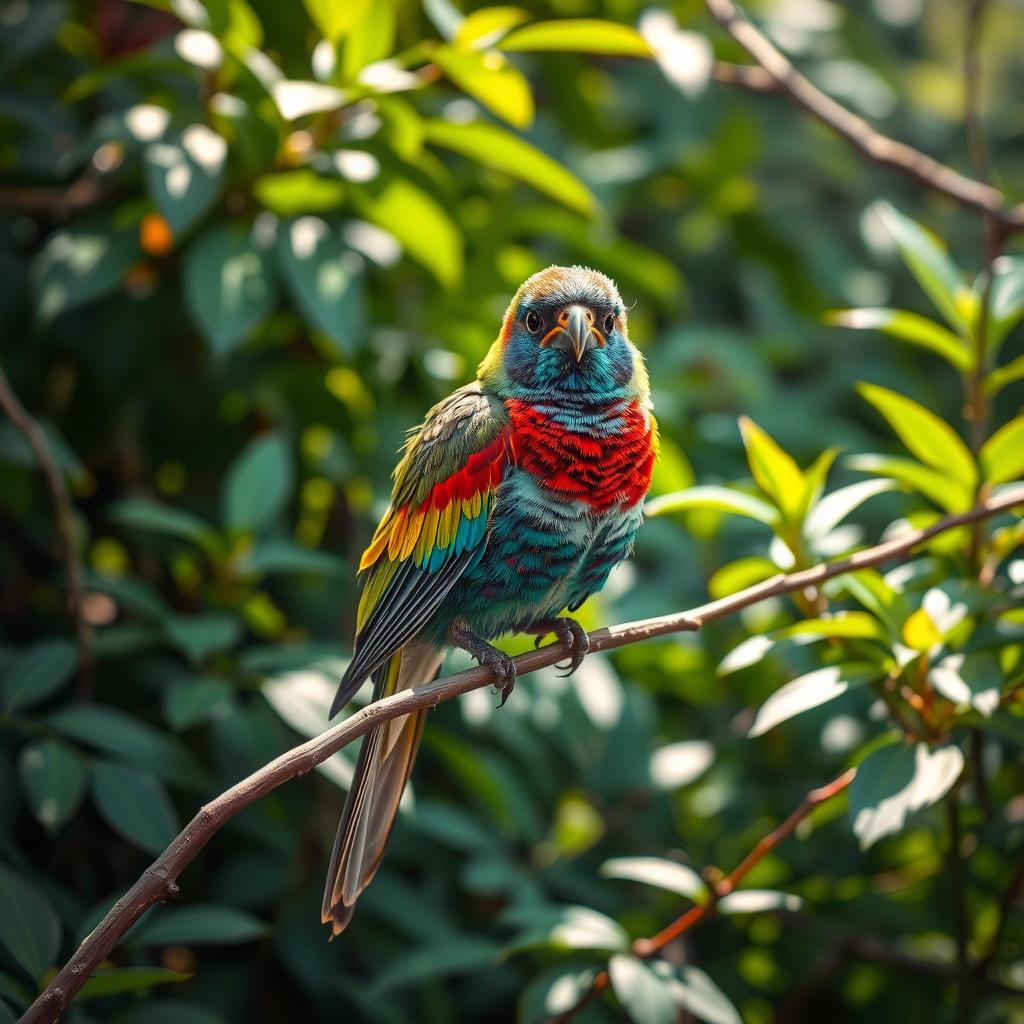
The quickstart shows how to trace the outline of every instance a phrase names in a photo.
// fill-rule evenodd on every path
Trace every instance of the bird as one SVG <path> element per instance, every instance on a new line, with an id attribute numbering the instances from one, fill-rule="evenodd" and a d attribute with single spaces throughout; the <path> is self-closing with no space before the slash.
<path id="1" fill-rule="evenodd" d="M 459 648 L 492 670 L 503 705 L 514 688 L 514 660 L 489 642 L 506 634 L 554 635 L 570 647 L 567 672 L 576 671 L 590 647 L 586 630 L 562 611 L 574 611 L 605 584 L 611 569 L 631 553 L 659 445 L 645 361 L 628 336 L 626 307 L 614 282 L 598 271 L 580 266 L 551 266 L 530 276 L 517 290 L 475 379 L 430 409 L 422 425 L 411 430 L 396 468 L 390 504 L 361 559 L 353 657 L 343 675 L 329 713 L 332 719 L 371 677 L 373 701 L 436 678 L 448 649 Z M 335 937 L 349 925 L 358 898 L 379 868 L 417 752 L 427 709 L 376 725 L 364 737 L 331 855 L 321 916 Z"/>

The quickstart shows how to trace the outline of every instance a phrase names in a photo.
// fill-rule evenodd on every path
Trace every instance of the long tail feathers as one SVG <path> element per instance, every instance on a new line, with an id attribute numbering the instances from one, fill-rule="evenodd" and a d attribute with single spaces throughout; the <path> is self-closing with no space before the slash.
<path id="1" fill-rule="evenodd" d="M 341 933 L 350 921 L 357 898 L 373 878 L 381 862 L 398 810 L 400 801 L 416 755 L 426 714 L 426 710 L 391 720 L 374 728 L 364 738 L 331 856 L 322 910 L 322 921 L 332 926 L 333 936 Z M 374 677 L 374 700 L 431 680 L 438 673 L 444 653 L 427 644 L 411 643 L 396 652 Z"/>

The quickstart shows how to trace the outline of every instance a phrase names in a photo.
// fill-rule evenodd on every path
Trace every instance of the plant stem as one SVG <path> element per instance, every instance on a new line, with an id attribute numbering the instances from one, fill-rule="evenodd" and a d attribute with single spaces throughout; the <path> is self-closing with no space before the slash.
<path id="1" fill-rule="evenodd" d="M 945 799 L 949 833 L 948 866 L 951 883 L 953 906 L 953 931 L 956 944 L 958 985 L 957 1018 L 961 1024 L 970 1024 L 973 1020 L 974 978 L 969 959 L 969 928 L 967 908 L 966 875 L 961 847 L 962 833 L 958 800 L 958 791 L 955 787 Z"/>

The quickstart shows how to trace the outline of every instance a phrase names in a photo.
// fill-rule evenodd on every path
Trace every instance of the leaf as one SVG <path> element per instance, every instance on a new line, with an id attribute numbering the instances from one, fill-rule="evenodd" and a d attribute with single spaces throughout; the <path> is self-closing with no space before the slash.
<path id="1" fill-rule="evenodd" d="M 689 99 L 694 99 L 705 90 L 710 79 L 714 61 L 710 41 L 700 33 L 681 30 L 677 21 L 670 12 L 656 8 L 647 10 L 642 14 L 639 23 L 640 33 L 653 52 L 656 61 L 664 76 Z"/>
<path id="2" fill-rule="evenodd" d="M 452 82 L 496 115 L 517 128 L 528 128 L 534 121 L 534 102 L 529 83 L 524 74 L 496 50 L 476 51 L 438 45 L 431 53 L 432 59 Z"/>
<path id="3" fill-rule="evenodd" d="M 712 598 L 717 599 L 730 595 L 778 574 L 780 569 L 770 559 L 759 556 L 749 556 L 726 564 L 714 572 L 708 582 L 708 591 Z"/>
<path id="4" fill-rule="evenodd" d="M 243 625 L 236 614 L 211 612 L 206 614 L 168 616 L 163 623 L 166 637 L 176 647 L 186 654 L 191 662 L 200 663 L 211 654 L 230 648 L 239 642 Z"/>
<path id="5" fill-rule="evenodd" d="M 914 611 L 903 624 L 901 635 L 904 644 L 915 651 L 926 652 L 942 642 L 943 636 L 926 609 L 922 607 Z"/>
<path id="6" fill-rule="evenodd" d="M 456 47 L 467 49 L 478 49 L 492 45 L 510 30 L 528 19 L 530 14 L 520 8 L 508 6 L 495 6 L 480 9 L 469 13 L 457 28 L 453 41 Z"/>
<path id="7" fill-rule="evenodd" d="M 883 475 L 894 479 L 916 491 L 940 507 L 950 512 L 960 512 L 968 510 L 972 503 L 972 493 L 967 487 L 929 467 L 910 459 L 874 454 L 864 454 L 847 457 L 846 465 L 857 471 Z"/>
<path id="8" fill-rule="evenodd" d="M 108 511 L 108 518 L 122 526 L 132 529 L 159 534 L 182 540 L 214 553 L 219 552 L 219 543 L 214 527 L 199 517 L 183 509 L 144 499 L 127 499 L 113 504 Z"/>
<path id="9" fill-rule="evenodd" d="M 801 908 L 802 900 L 796 895 L 770 890 L 746 889 L 732 892 L 720 899 L 717 905 L 717 912 L 728 915 L 761 913 L 780 910 L 795 911 Z"/>
<path id="10" fill-rule="evenodd" d="M 880 204 L 879 213 L 883 222 L 896 242 L 903 260 L 922 288 L 948 323 L 964 336 L 969 336 L 970 328 L 960 311 L 957 300 L 960 293 L 966 291 L 960 272 L 946 251 L 918 224 L 905 216 L 888 204 Z"/>
<path id="11" fill-rule="evenodd" d="M 0 674 L 0 709 L 7 712 L 29 708 L 41 703 L 57 692 L 70 680 L 77 662 L 77 655 L 74 643 L 67 638 L 56 637 L 39 641 L 21 650 Z"/>
<path id="12" fill-rule="evenodd" d="M 803 475 L 794 460 L 764 431 L 748 417 L 741 416 L 739 423 L 751 472 L 762 491 L 769 496 L 787 519 L 794 519 L 798 514 L 805 488 Z"/>
<path id="13" fill-rule="evenodd" d="M 876 673 L 857 666 L 830 666 L 810 672 L 787 683 L 769 697 L 759 710 L 748 733 L 749 738 L 760 736 L 777 725 L 797 715 L 835 699 L 851 689 L 865 685 Z"/>
<path id="14" fill-rule="evenodd" d="M 375 0 L 302 0 L 313 22 L 328 41 L 335 42 L 352 30 L 370 9 Z"/>
<path id="15" fill-rule="evenodd" d="M 985 390 L 990 395 L 994 395 L 1008 385 L 1024 378 L 1024 355 L 1020 355 L 1003 366 L 991 371 L 985 379 Z"/>
<path id="16" fill-rule="evenodd" d="M 345 576 L 348 572 L 348 565 L 344 560 L 329 552 L 310 548 L 285 540 L 267 540 L 256 544 L 245 554 L 243 571 L 264 574 L 286 574 L 328 576 Z"/>
<path id="17" fill-rule="evenodd" d="M 650 775 L 652 783 L 659 788 L 667 790 L 675 789 L 692 783 L 706 771 L 714 761 L 715 751 L 711 743 L 704 740 L 677 741 L 660 747 L 651 754 L 650 763 Z"/>
<path id="18" fill-rule="evenodd" d="M 525 929 L 504 952 L 508 953 L 532 948 L 571 949 L 615 952 L 626 951 L 630 939 L 623 928 L 611 918 L 590 908 L 579 906 L 519 905 L 509 909 L 502 918 L 506 923 L 525 925 Z"/>
<path id="19" fill-rule="evenodd" d="M 225 526 L 236 531 L 258 530 L 280 517 L 293 489 L 294 471 L 291 450 L 284 436 L 276 432 L 266 434 L 252 441 L 236 458 L 228 469 L 222 497 L 222 513 Z"/>
<path id="20" fill-rule="evenodd" d="M 989 355 L 997 353 L 1004 339 L 1024 315 L 1024 257 L 1004 255 L 995 261 L 993 278 L 989 300 L 989 317 L 986 335 L 986 348 Z M 983 275 L 979 280 L 979 300 L 985 284 Z"/>
<path id="21" fill-rule="evenodd" d="M 15 962 L 29 974 L 33 981 L 40 981 L 45 972 L 53 963 L 60 947 L 61 931 L 59 919 L 49 901 L 36 886 L 14 870 L 0 863 L 0 943 Z"/>
<path id="22" fill-rule="evenodd" d="M 622 857 L 610 859 L 601 865 L 600 872 L 604 877 L 634 881 L 681 895 L 697 902 L 707 895 L 707 888 L 703 880 L 693 869 L 676 862 L 654 857 Z"/>
<path id="23" fill-rule="evenodd" d="M 950 790 L 960 776 L 964 762 L 963 754 L 957 746 L 939 747 L 932 752 L 925 743 L 913 747 L 899 743 L 873 751 L 859 766 L 849 790 L 849 802 L 854 832 L 860 840 L 861 849 L 866 849 L 885 836 L 900 832 L 913 813 L 938 801 Z"/>
<path id="24" fill-rule="evenodd" d="M 371 0 L 368 9 L 349 33 L 344 45 L 342 57 L 342 78 L 347 81 L 352 81 L 363 67 L 387 57 L 394 49 L 396 25 L 396 4 L 390 0 Z"/>
<path id="25" fill-rule="evenodd" d="M 345 246 L 335 230 L 322 219 L 312 216 L 304 216 L 280 226 L 277 235 L 277 253 L 282 273 L 294 302 L 311 325 L 327 334 L 338 346 L 339 354 L 352 353 L 364 330 L 363 258 Z"/>
<path id="26" fill-rule="evenodd" d="M 973 356 L 970 348 L 963 339 L 935 321 L 909 311 L 884 308 L 860 308 L 834 311 L 827 315 L 827 322 L 847 328 L 879 330 L 893 337 L 935 352 L 960 371 L 969 371 L 973 363 Z"/>
<path id="27" fill-rule="evenodd" d="M 166 219 L 175 235 L 180 235 L 196 223 L 214 204 L 222 191 L 228 146 L 223 137 L 204 124 L 192 124 L 170 141 L 153 143 L 144 150 L 143 163 L 148 190 L 156 205 Z"/>
<path id="28" fill-rule="evenodd" d="M 838 448 L 832 447 L 823 451 L 819 455 L 802 475 L 804 483 L 797 518 L 804 519 L 811 508 L 820 499 L 827 481 L 828 474 L 840 452 Z"/>
<path id="29" fill-rule="evenodd" d="M 404 952 L 402 956 L 376 974 L 371 985 L 371 993 L 378 994 L 407 986 L 414 983 L 468 973 L 493 965 L 500 951 L 500 946 L 481 937 L 466 938 L 450 935 L 440 935 L 430 945 Z"/>
<path id="30" fill-rule="evenodd" d="M 177 817 L 166 790 L 161 782 L 149 771 L 105 760 L 98 760 L 92 764 L 92 795 L 101 816 L 114 831 L 133 844 L 153 855 L 161 853 L 174 838 L 179 829 Z"/>
<path id="31" fill-rule="evenodd" d="M 893 489 L 894 482 L 887 479 L 875 479 L 856 483 L 840 489 L 822 498 L 812 506 L 806 517 L 804 524 L 805 536 L 818 541 L 826 536 L 853 511 L 870 498 Z"/>
<path id="32" fill-rule="evenodd" d="M 636 30 L 621 24 L 593 19 L 567 19 L 555 21 L 537 22 L 513 31 L 500 42 L 501 49 L 508 51 L 565 51 L 614 56 L 653 57 L 652 52 L 648 44 Z"/>
<path id="33" fill-rule="evenodd" d="M 83 986 L 75 997 L 75 1001 L 130 992 L 143 992 L 154 986 L 184 982 L 193 976 L 189 973 L 184 973 L 158 967 L 122 967 L 120 968 L 100 968 Z M 194 1024 L 189 1018 L 183 1018 L 183 1024 Z"/>
<path id="34" fill-rule="evenodd" d="M 886 635 L 880 623 L 874 616 L 864 612 L 852 611 L 840 611 L 831 616 L 797 622 L 776 631 L 769 635 L 777 639 L 796 638 L 819 638 L 836 637 L 852 639 L 884 639 Z"/>
<path id="35" fill-rule="evenodd" d="M 999 707 L 1003 676 L 998 656 L 990 651 L 964 655 L 963 653 L 952 654 L 933 666 L 929 674 L 930 682 L 941 695 L 955 704 L 970 706 L 986 718 L 991 717 Z"/>
<path id="36" fill-rule="evenodd" d="M 567 964 L 561 961 L 534 978 L 522 993 L 519 1004 L 518 1024 L 546 1024 L 575 1007 L 590 987 L 597 972 L 596 967 L 580 964 Z"/>
<path id="37" fill-rule="evenodd" d="M 646 503 L 645 514 L 650 517 L 694 509 L 712 509 L 753 519 L 770 526 L 777 525 L 780 516 L 769 504 L 757 498 L 733 489 L 706 484 L 663 496 Z"/>
<path id="38" fill-rule="evenodd" d="M 313 81 L 295 80 L 276 80 L 271 83 L 270 90 L 273 100 L 282 119 L 291 122 L 311 115 L 333 113 L 340 110 L 349 102 L 350 94 L 333 86 Z"/>
<path id="39" fill-rule="evenodd" d="M 532 145 L 496 125 L 483 122 L 472 122 L 460 124 L 439 120 L 429 120 L 424 123 L 425 137 L 427 142 L 452 150 L 480 164 L 499 170 L 524 182 L 571 208 L 589 216 L 594 211 L 595 199 L 583 183 L 560 164 Z"/>
<path id="40" fill-rule="evenodd" d="M 953 429 L 933 413 L 910 399 L 886 388 L 863 382 L 856 386 L 862 396 L 882 414 L 909 450 L 924 462 L 957 481 L 969 490 L 973 489 L 977 481 L 977 471 L 971 452 Z"/>
<path id="41" fill-rule="evenodd" d="M 663 979 L 657 976 L 650 967 L 632 955 L 616 954 L 611 957 L 608 969 L 614 993 L 631 1021 L 635 1024 L 670 1024 L 677 1019 L 678 1011 L 672 991 Z"/>
<path id="42" fill-rule="evenodd" d="M 979 456 L 985 480 L 992 484 L 998 484 L 1017 479 L 1024 474 L 1024 416 L 1018 416 L 1006 424 L 987 440 L 980 450 Z"/>
<path id="43" fill-rule="evenodd" d="M 48 717 L 46 724 L 60 734 L 115 756 L 150 769 L 170 783 L 193 788 L 201 787 L 205 780 L 203 769 L 193 754 L 180 740 L 165 733 L 119 709 L 102 705 L 80 703 L 62 708 Z"/>
<path id="44" fill-rule="evenodd" d="M 185 298 L 191 313 L 209 342 L 215 356 L 224 356 L 238 344 L 269 315 L 277 298 L 277 281 L 266 252 L 254 242 L 252 232 L 238 225 L 221 224 L 210 227 L 194 240 L 185 252 L 183 269 Z"/>
<path id="45" fill-rule="evenodd" d="M 84 794 L 86 773 L 81 757 L 69 746 L 56 738 L 34 740 L 23 748 L 18 759 L 19 776 L 32 813 L 51 835 L 74 814 Z"/>
<path id="46" fill-rule="evenodd" d="M 390 232 L 400 241 L 410 256 L 428 269 L 443 286 L 451 289 L 461 281 L 463 274 L 463 240 L 458 226 L 434 198 L 407 179 L 390 176 L 384 182 L 358 189 L 354 197 L 356 204 L 367 219 Z"/>
<path id="47" fill-rule="evenodd" d="M 231 945 L 248 942 L 264 937 L 271 930 L 267 924 L 250 914 L 233 907 L 210 904 L 162 908 L 133 931 L 125 945 L 129 948 L 141 948 L 154 946 Z"/>
<path id="48" fill-rule="evenodd" d="M 49 240 L 32 263 L 31 271 L 39 318 L 44 325 L 62 314 L 100 298 L 114 291 L 133 265 L 141 260 L 142 254 L 135 231 L 112 229 L 108 220 L 91 219 L 73 227 L 58 231 Z"/>
<path id="49" fill-rule="evenodd" d="M 181 731 L 224 714 L 230 713 L 232 690 L 227 684 L 215 679 L 199 678 L 175 681 L 163 693 L 163 708 L 165 719 L 174 731 Z"/>
<path id="50" fill-rule="evenodd" d="M 343 204 L 347 190 L 345 183 L 339 179 L 325 177 L 307 168 L 298 169 L 263 175 L 252 184 L 253 195 L 261 205 L 282 217 L 294 217 L 302 214 L 335 211 Z M 280 229 L 277 237 L 280 244 Z"/>
<path id="51" fill-rule="evenodd" d="M 662 961 L 654 965 L 654 970 L 663 977 L 672 979 L 672 990 L 676 1002 L 690 1013 L 707 1024 L 743 1024 L 740 1016 L 729 1000 L 714 983 L 706 973 L 691 965 L 675 967 Z"/>

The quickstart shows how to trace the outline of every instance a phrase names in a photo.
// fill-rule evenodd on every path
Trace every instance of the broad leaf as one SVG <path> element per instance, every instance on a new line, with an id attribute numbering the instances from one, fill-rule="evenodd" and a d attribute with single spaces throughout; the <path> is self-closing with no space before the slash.
<path id="1" fill-rule="evenodd" d="M 980 652 L 967 655 L 960 653 L 949 655 L 930 669 L 929 678 L 936 691 L 955 704 L 970 706 L 986 718 L 992 716 L 999 707 L 1003 677 L 998 655 L 988 652 Z"/>
<path id="2" fill-rule="evenodd" d="M 989 373 L 985 380 L 985 389 L 988 394 L 994 395 L 1008 385 L 1024 378 L 1024 355 L 1021 355 L 1002 366 Z"/>
<path id="3" fill-rule="evenodd" d="M 154 986 L 184 982 L 192 978 L 191 974 L 158 967 L 123 967 L 119 968 L 100 968 L 85 984 L 75 997 L 76 1001 L 131 992 L 144 993 Z M 179 1018 L 185 1024 L 194 1024 L 187 1017 Z"/>
<path id="4" fill-rule="evenodd" d="M 704 740 L 684 740 L 662 746 L 653 751 L 650 758 L 650 774 L 651 782 L 660 789 L 671 790 L 690 784 L 702 775 L 714 761 L 715 751 L 711 743 Z"/>
<path id="5" fill-rule="evenodd" d="M 576 963 L 566 963 L 560 960 L 557 964 L 537 975 L 523 991 L 519 1004 L 519 1024 L 545 1024 L 575 1007 L 590 987 L 597 972 L 597 967 Z"/>
<path id="6" fill-rule="evenodd" d="M 990 484 L 998 484 L 1017 479 L 1024 475 L 1024 416 L 1018 416 L 1006 424 L 987 440 L 982 447 L 979 455 L 984 477 Z"/>
<path id="7" fill-rule="evenodd" d="M 568 19 L 556 21 L 537 22 L 515 30 L 501 40 L 500 48 L 507 51 L 566 51 L 615 56 L 652 57 L 652 52 L 648 44 L 636 30 L 621 24 L 593 19 Z"/>
<path id="8" fill-rule="evenodd" d="M 726 564 L 714 572 L 708 582 L 708 591 L 712 598 L 718 599 L 732 594 L 777 575 L 780 569 L 772 560 L 759 556 L 748 556 Z"/>
<path id="9" fill-rule="evenodd" d="M 845 694 L 849 689 L 864 686 L 878 673 L 856 666 L 829 666 L 809 673 L 791 681 L 772 694 L 759 710 L 748 733 L 748 737 L 757 737 L 793 717 Z"/>
<path id="10" fill-rule="evenodd" d="M 223 493 L 223 520 L 228 529 L 241 531 L 258 530 L 274 521 L 282 512 L 292 492 L 294 472 L 291 450 L 284 436 L 277 433 L 270 433 L 257 438 L 246 447 L 229 467 Z"/>
<path id="11" fill-rule="evenodd" d="M 492 45 L 509 31 L 529 18 L 528 13 L 520 8 L 509 6 L 486 7 L 470 12 L 460 24 L 455 34 L 453 42 L 458 47 L 468 49 L 478 49 Z"/>
<path id="12" fill-rule="evenodd" d="M 75 668 L 77 657 L 74 642 L 65 638 L 52 638 L 38 641 L 29 647 L 22 649 L 4 669 L 0 670 L 0 710 L 6 711 L 23 710 L 41 703 L 57 692 L 70 680 Z"/>
<path id="13" fill-rule="evenodd" d="M 372 983 L 371 992 L 377 994 L 415 984 L 461 974 L 476 973 L 494 964 L 500 951 L 500 946 L 481 937 L 466 938 L 449 934 L 439 934 L 433 942 L 418 949 L 406 950 L 400 958 L 395 959 L 376 974 Z"/>
<path id="14" fill-rule="evenodd" d="M 149 946 L 200 945 L 235 945 L 264 937 L 270 930 L 266 923 L 246 912 L 233 907 L 207 904 L 160 909 L 133 930 L 126 944 L 127 948 L 140 948 Z"/>
<path id="15" fill-rule="evenodd" d="M 767 502 L 734 489 L 710 485 L 689 488 L 683 491 L 665 495 L 648 502 L 645 508 L 646 515 L 650 517 L 694 509 L 712 509 L 753 519 L 770 526 L 777 525 L 780 516 Z"/>
<path id="16" fill-rule="evenodd" d="M 433 60 L 451 81 L 499 117 L 518 128 L 527 128 L 532 124 L 534 117 L 534 102 L 529 83 L 524 74 L 495 49 L 482 52 L 438 45 L 431 54 Z"/>
<path id="17" fill-rule="evenodd" d="M 634 956 L 625 954 L 616 954 L 611 957 L 608 968 L 613 991 L 633 1024 L 671 1024 L 677 1019 L 678 1009 L 670 984 L 654 973 L 650 967 Z"/>
<path id="18" fill-rule="evenodd" d="M 673 979 L 672 990 L 676 1002 L 691 1014 L 706 1024 L 743 1024 L 740 1016 L 732 1004 L 706 973 L 691 965 L 676 967 L 660 961 L 653 968 L 661 977 Z"/>
<path id="19" fill-rule="evenodd" d="M 111 828 L 127 840 L 150 854 L 157 855 L 173 840 L 179 828 L 176 814 L 163 784 L 150 772 L 110 761 L 98 760 L 92 766 L 92 795 L 100 814 Z"/>
<path id="20" fill-rule="evenodd" d="M 254 182 L 252 188 L 254 197 L 267 209 L 283 217 L 294 217 L 302 214 L 334 211 L 340 208 L 347 192 L 346 184 L 338 178 L 321 176 L 307 167 L 263 175 Z"/>
<path id="21" fill-rule="evenodd" d="M 894 485 L 893 481 L 885 479 L 874 479 L 853 484 L 828 494 L 812 506 L 805 520 L 804 527 L 805 536 L 813 540 L 819 540 L 827 535 L 852 512 L 870 498 L 893 489 Z"/>
<path id="22" fill-rule="evenodd" d="M 165 718 L 173 730 L 181 731 L 224 714 L 230 713 L 232 690 L 227 684 L 215 679 L 199 678 L 176 680 L 165 689 L 163 696 L 163 709 Z"/>
<path id="23" fill-rule="evenodd" d="M 754 479 L 763 492 L 769 496 L 787 519 L 794 519 L 799 511 L 805 488 L 803 475 L 794 460 L 764 431 L 748 417 L 742 416 L 739 422 L 748 461 Z"/>
<path id="24" fill-rule="evenodd" d="M 84 794 L 86 778 L 86 770 L 81 758 L 72 747 L 55 738 L 34 740 L 23 748 L 18 759 L 19 775 L 32 813 L 48 832 L 53 833 L 75 813 Z"/>
<path id="25" fill-rule="evenodd" d="M 794 911 L 799 909 L 803 903 L 800 897 L 792 894 L 771 890 L 743 889 L 729 893 L 719 901 L 716 908 L 719 913 L 727 915 L 750 914 L 782 910 Z"/>
<path id="26" fill-rule="evenodd" d="M 986 337 L 986 347 L 990 356 L 998 352 L 1003 340 L 1024 315 L 1024 256 L 1002 256 L 995 262 L 994 269 L 995 273 L 989 298 L 989 318 Z M 975 288 L 979 291 L 979 300 L 985 286 L 983 274 Z"/>
<path id="27" fill-rule="evenodd" d="M 332 42 L 337 41 L 353 29 L 371 8 L 375 0 L 302 0 L 312 20 L 325 38 Z"/>
<path id="28" fill-rule="evenodd" d="M 204 124 L 192 124 L 171 141 L 154 143 L 145 148 L 143 161 L 148 189 L 155 203 L 176 235 L 180 235 L 193 225 L 213 206 L 222 191 L 228 147 L 225 139 Z"/>
<path id="29" fill-rule="evenodd" d="M 626 951 L 629 943 L 628 935 L 620 925 L 611 918 L 588 907 L 576 906 L 557 907 L 519 905 L 506 912 L 503 919 L 509 923 L 523 925 L 526 929 L 507 947 L 506 952 L 537 948 L 547 948 L 559 950 L 588 950 L 614 952 Z"/>
<path id="30" fill-rule="evenodd" d="M 40 981 L 45 971 L 52 966 L 60 945 L 61 933 L 60 922 L 51 904 L 35 885 L 4 864 L 0 864 L 0 943 L 15 962 L 29 974 L 33 981 Z"/>
<path id="31" fill-rule="evenodd" d="M 953 513 L 966 511 L 973 504 L 973 493 L 968 487 L 936 470 L 910 459 L 876 454 L 863 454 L 848 457 L 845 462 L 851 469 L 892 478 L 918 492 L 943 509 Z"/>
<path id="32" fill-rule="evenodd" d="M 218 552 L 219 544 L 214 527 L 199 517 L 181 508 L 139 498 L 123 500 L 114 504 L 108 512 L 108 517 L 113 521 L 128 528 L 165 535 L 189 542 L 208 551 Z"/>
<path id="33" fill-rule="evenodd" d="M 830 323 L 853 329 L 875 329 L 899 339 L 935 352 L 960 371 L 968 371 L 973 363 L 973 356 L 969 346 L 961 337 L 930 319 L 908 311 L 883 308 L 859 308 L 831 312 L 827 318 Z"/>
<path id="34" fill-rule="evenodd" d="M 606 877 L 635 881 L 684 896 L 696 902 L 707 895 L 707 888 L 703 880 L 693 869 L 676 862 L 654 857 L 621 857 L 607 861 L 600 867 L 600 873 Z"/>
<path id="35" fill-rule="evenodd" d="M 309 548 L 287 540 L 266 540 L 256 544 L 246 553 L 242 566 L 242 571 L 264 574 L 288 574 L 322 576 L 344 576 L 349 572 L 348 565 L 344 560 L 327 551 Z"/>

